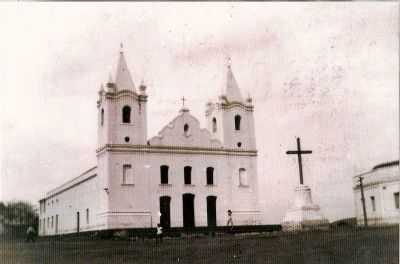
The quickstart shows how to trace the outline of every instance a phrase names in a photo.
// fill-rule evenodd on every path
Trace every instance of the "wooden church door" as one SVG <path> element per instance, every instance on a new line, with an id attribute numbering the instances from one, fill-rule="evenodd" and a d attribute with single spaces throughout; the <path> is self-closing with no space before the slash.
<path id="1" fill-rule="evenodd" d="M 159 198 L 160 208 L 160 212 L 161 214 L 160 219 L 160 223 L 163 228 L 169 228 L 170 226 L 170 207 L 171 197 L 167 196 L 163 196 Z"/>
<path id="2" fill-rule="evenodd" d="M 183 194 L 183 227 L 186 228 L 193 228 L 195 225 L 194 203 L 194 199 L 195 195 L 194 194 L 186 193 L 187 194 Z"/>
<path id="3" fill-rule="evenodd" d="M 207 221 L 208 227 L 216 227 L 216 201 L 217 197 L 215 196 L 207 196 Z"/>

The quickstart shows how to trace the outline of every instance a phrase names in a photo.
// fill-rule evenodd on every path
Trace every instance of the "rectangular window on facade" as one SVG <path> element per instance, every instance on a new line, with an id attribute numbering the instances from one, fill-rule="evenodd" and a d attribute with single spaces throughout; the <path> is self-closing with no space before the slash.
<path id="1" fill-rule="evenodd" d="M 86 224 L 89 224 L 89 208 L 87 208 L 86 211 Z"/>
<path id="2" fill-rule="evenodd" d="M 398 209 L 400 208 L 399 192 L 398 192 L 394 193 L 395 208 Z"/>
<path id="3" fill-rule="evenodd" d="M 55 227 L 54 226 L 54 218 L 52 215 L 51 220 L 51 228 Z"/>
<path id="4" fill-rule="evenodd" d="M 168 184 L 168 175 L 169 167 L 167 165 L 164 165 L 160 166 L 160 180 L 161 184 Z"/>
<path id="5" fill-rule="evenodd" d="M 375 213 L 376 209 L 375 198 L 376 197 L 372 196 L 369 198 L 371 199 L 371 203 L 372 211 L 374 211 Z"/>
<path id="6" fill-rule="evenodd" d="M 248 181 L 246 169 L 242 168 L 240 168 L 239 171 L 239 185 L 242 186 L 248 186 Z"/>
<path id="7" fill-rule="evenodd" d="M 188 185 L 192 184 L 191 179 L 191 175 L 192 167 L 188 166 L 185 166 L 184 169 L 184 184 L 188 184 Z"/>
<path id="8" fill-rule="evenodd" d="M 214 168 L 212 167 L 207 167 L 206 172 L 206 184 L 209 185 L 213 185 L 214 183 Z"/>
<path id="9" fill-rule="evenodd" d="M 129 164 L 124 164 L 123 167 L 123 184 L 133 184 L 133 177 L 132 166 Z"/>

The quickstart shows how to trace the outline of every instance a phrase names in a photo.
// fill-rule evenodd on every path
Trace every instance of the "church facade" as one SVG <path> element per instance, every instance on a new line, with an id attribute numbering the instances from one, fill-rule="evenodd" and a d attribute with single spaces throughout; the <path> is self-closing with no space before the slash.
<path id="1" fill-rule="evenodd" d="M 253 225 L 260 224 L 261 214 L 259 210 L 257 168 L 257 155 L 253 116 L 254 106 L 251 98 L 243 98 L 230 66 L 228 65 L 224 92 L 216 101 L 207 103 L 205 114 L 207 128 L 201 128 L 199 120 L 190 113 L 189 109 L 183 106 L 175 118 L 165 125 L 155 137 L 147 138 L 147 102 L 146 85 L 135 86 L 130 74 L 124 54 L 120 52 L 115 79 L 110 78 L 105 87 L 101 86 L 98 96 L 98 130 L 97 165 L 47 193 L 40 201 L 39 220 L 39 235 L 50 235 L 99 230 L 154 227 L 159 223 L 165 227 L 179 227 L 188 228 L 226 225 L 227 217 L 227 210 L 232 210 L 234 225 Z"/>

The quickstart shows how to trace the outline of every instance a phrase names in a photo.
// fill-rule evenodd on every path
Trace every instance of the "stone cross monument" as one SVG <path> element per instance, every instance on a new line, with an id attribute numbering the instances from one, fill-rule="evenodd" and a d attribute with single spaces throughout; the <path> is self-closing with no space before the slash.
<path id="1" fill-rule="evenodd" d="M 300 181 L 300 185 L 295 188 L 295 197 L 292 206 L 288 210 L 281 224 L 283 231 L 295 231 L 315 229 L 324 229 L 329 228 L 329 223 L 327 219 L 322 215 L 320 211 L 320 207 L 312 202 L 311 190 L 308 186 L 304 185 L 303 173 L 302 166 L 302 154 L 310 154 L 313 152 L 310 150 L 301 150 L 300 138 L 297 138 L 297 150 L 291 151 L 287 151 L 286 154 L 290 155 L 295 153 L 298 157 L 299 169 Z"/>

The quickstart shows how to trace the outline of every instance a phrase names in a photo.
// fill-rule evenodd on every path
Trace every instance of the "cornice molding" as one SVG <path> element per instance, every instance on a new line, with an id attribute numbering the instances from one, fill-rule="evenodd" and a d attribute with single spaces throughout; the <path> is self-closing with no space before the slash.
<path id="1" fill-rule="evenodd" d="M 110 92 L 110 91 L 105 93 L 105 98 L 113 100 L 118 99 L 125 96 L 132 97 L 135 99 L 140 101 L 141 102 L 147 102 L 147 95 L 139 94 L 136 93 L 136 92 L 129 90 L 119 90 L 115 92 Z"/>
<path id="2" fill-rule="evenodd" d="M 242 102 L 233 101 L 231 102 L 227 102 L 220 104 L 217 105 L 218 108 L 225 109 L 230 109 L 234 107 L 239 107 L 246 111 L 252 111 L 254 110 L 254 106 L 252 105 L 247 105 L 242 103 Z"/>
<path id="3" fill-rule="evenodd" d="M 365 188 L 382 184 L 396 182 L 396 181 L 400 182 L 400 177 L 390 177 L 386 178 L 385 178 L 374 180 L 370 180 L 372 181 L 366 182 L 363 185 L 364 189 Z M 353 188 L 353 190 L 357 190 L 360 189 L 360 184 L 356 184 Z"/>
<path id="4" fill-rule="evenodd" d="M 174 146 L 166 146 L 160 145 L 154 146 L 142 145 L 120 144 L 107 144 L 95 150 L 98 156 L 105 152 L 117 152 L 124 153 L 128 152 L 133 153 L 133 152 L 144 153 L 157 153 L 178 154 L 217 155 L 242 156 L 257 156 L 257 150 L 242 150 L 219 148 L 210 148 L 196 147 Z"/>
<path id="5" fill-rule="evenodd" d="M 90 170 L 75 178 L 57 187 L 47 193 L 45 198 L 41 200 L 46 200 L 58 195 L 82 183 L 92 179 L 96 177 L 97 175 L 97 173 L 85 175 L 84 174 L 92 170 L 90 168 Z M 83 178 L 78 178 L 81 177 Z"/>
<path id="6" fill-rule="evenodd" d="M 211 103 L 207 104 L 206 109 L 206 116 L 210 115 L 215 109 L 220 110 L 220 109 L 225 110 L 229 110 L 236 107 L 240 108 L 248 112 L 252 112 L 254 111 L 254 107 L 253 105 L 245 104 L 241 102 L 233 101 L 224 101 L 226 102 L 218 103 L 214 103 L 216 104 Z"/>

